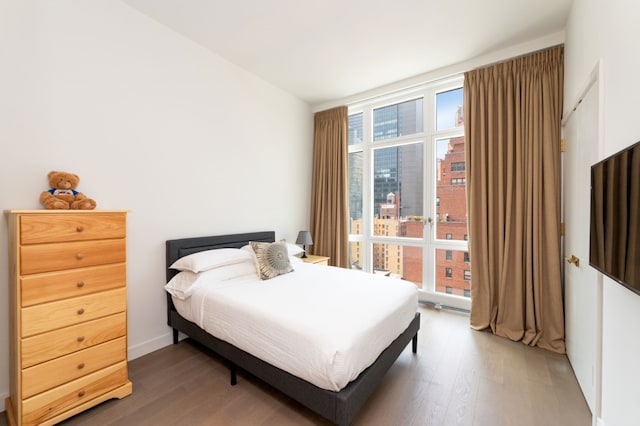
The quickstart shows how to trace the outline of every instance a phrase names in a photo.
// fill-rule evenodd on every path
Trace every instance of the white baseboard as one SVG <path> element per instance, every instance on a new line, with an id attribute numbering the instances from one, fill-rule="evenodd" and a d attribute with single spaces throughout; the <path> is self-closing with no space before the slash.
<path id="1" fill-rule="evenodd" d="M 128 357 L 129 361 L 137 358 L 172 344 L 172 333 L 170 332 L 161 336 L 133 346 L 129 346 L 128 351 Z"/>

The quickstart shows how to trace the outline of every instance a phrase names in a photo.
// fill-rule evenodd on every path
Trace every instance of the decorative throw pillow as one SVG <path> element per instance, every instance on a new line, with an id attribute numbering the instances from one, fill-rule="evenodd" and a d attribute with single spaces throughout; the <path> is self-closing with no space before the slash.
<path id="1" fill-rule="evenodd" d="M 294 270 L 290 263 L 288 251 L 286 242 L 282 241 L 273 243 L 253 242 L 249 242 L 255 254 L 258 273 L 262 280 L 266 280 L 284 274 L 291 272 Z"/>

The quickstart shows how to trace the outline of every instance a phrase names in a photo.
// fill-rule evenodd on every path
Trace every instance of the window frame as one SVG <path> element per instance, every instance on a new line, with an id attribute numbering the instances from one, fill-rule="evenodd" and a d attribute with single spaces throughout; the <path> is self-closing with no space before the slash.
<path id="1" fill-rule="evenodd" d="M 435 235 L 435 221 L 436 213 L 435 145 L 437 140 L 454 138 L 464 136 L 464 127 L 436 130 L 436 102 L 437 94 L 461 88 L 464 76 L 460 75 L 412 88 L 348 105 L 350 116 L 362 113 L 362 140 L 347 147 L 349 155 L 360 152 L 362 156 L 362 193 L 360 201 L 362 205 L 360 234 L 349 234 L 349 243 L 359 243 L 360 265 L 364 271 L 373 272 L 373 248 L 375 244 L 394 245 L 405 247 L 417 247 L 422 249 L 422 289 L 420 293 L 420 300 L 434 301 L 463 309 L 470 309 L 470 301 L 462 296 L 448 295 L 436 291 L 436 254 L 438 249 L 453 250 L 468 250 L 468 242 L 460 240 L 436 240 Z M 373 192 L 374 184 L 373 175 L 375 150 L 407 145 L 416 143 L 423 144 L 423 210 L 424 225 L 422 238 L 377 235 L 374 228 L 373 203 L 374 197 Z M 373 110 L 413 100 L 422 97 L 423 118 L 423 132 L 399 137 L 373 140 Z M 450 297 L 457 299 L 452 301 Z"/>

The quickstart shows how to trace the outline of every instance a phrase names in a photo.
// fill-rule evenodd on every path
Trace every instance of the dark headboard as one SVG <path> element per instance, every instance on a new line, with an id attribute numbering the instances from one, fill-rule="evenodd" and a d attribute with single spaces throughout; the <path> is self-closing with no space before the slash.
<path id="1" fill-rule="evenodd" d="M 271 242 L 275 241 L 275 231 L 266 231 L 264 232 L 258 232 L 215 236 L 188 238 L 171 240 L 166 240 L 166 279 L 168 283 L 179 271 L 168 269 L 176 260 L 187 255 L 198 252 L 212 249 L 229 248 L 240 248 L 252 241 L 263 242 Z"/>

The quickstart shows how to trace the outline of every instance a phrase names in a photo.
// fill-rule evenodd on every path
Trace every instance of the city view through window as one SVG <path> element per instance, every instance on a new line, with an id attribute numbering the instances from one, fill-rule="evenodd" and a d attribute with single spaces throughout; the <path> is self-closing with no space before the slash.
<path id="1" fill-rule="evenodd" d="M 351 268 L 370 270 L 374 273 L 406 279 L 416 284 L 417 288 L 470 298 L 471 272 L 467 244 L 466 177 L 465 148 L 463 132 L 462 88 L 435 94 L 435 122 L 425 124 L 424 97 L 390 105 L 371 109 L 371 130 L 363 129 L 366 111 L 349 116 L 349 139 L 350 229 L 350 254 Z M 363 162 L 365 157 L 370 157 L 370 167 L 365 169 Z M 426 135 L 425 127 L 434 129 L 433 135 Z M 363 155 L 369 146 L 370 156 Z M 363 193 L 372 196 L 363 198 Z"/>

